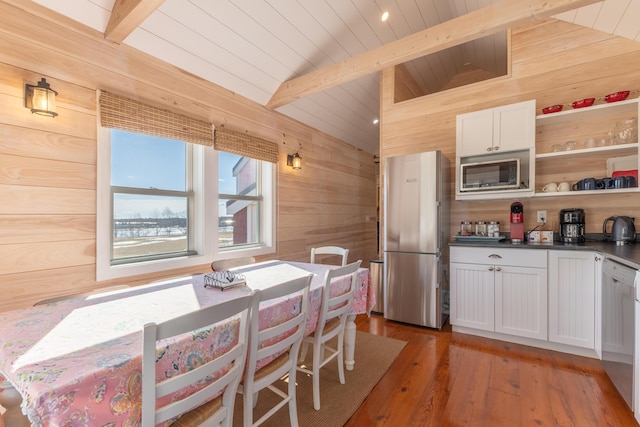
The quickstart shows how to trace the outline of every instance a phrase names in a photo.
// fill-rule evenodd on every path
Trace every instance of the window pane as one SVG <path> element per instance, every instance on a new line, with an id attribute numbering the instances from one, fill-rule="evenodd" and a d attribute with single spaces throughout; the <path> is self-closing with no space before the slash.
<path id="1" fill-rule="evenodd" d="M 188 204 L 188 197 L 153 196 L 149 195 L 121 194 L 114 194 L 113 231 L 113 259 L 150 256 L 167 253 L 184 252 L 188 251 L 188 222 L 187 218 Z"/>
<path id="2" fill-rule="evenodd" d="M 139 134 L 113 129 L 112 134 L 111 157 L 111 185 L 137 188 L 153 188 L 167 190 L 186 191 L 186 142 Z"/>
<path id="3" fill-rule="evenodd" d="M 219 152 L 219 194 L 244 195 L 256 195 L 257 176 L 258 160 L 223 152 Z"/>
<path id="4" fill-rule="evenodd" d="M 260 202 L 256 201 L 221 199 L 219 201 L 219 247 L 227 247 L 236 245 L 253 244 L 259 243 L 259 222 Z"/>

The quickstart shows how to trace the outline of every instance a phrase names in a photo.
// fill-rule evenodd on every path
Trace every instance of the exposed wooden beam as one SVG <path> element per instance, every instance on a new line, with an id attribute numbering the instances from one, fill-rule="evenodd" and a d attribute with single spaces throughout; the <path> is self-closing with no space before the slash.
<path id="1" fill-rule="evenodd" d="M 505 0 L 458 17 L 356 56 L 282 83 L 266 105 L 267 109 L 274 109 L 304 97 L 396 65 L 483 37 L 532 21 L 601 1 L 602 0 L 530 0 L 524 1 Z"/>
<path id="2" fill-rule="evenodd" d="M 165 1 L 163 0 L 116 0 L 114 4 L 110 18 L 105 31 L 105 38 L 119 44 L 133 31 L 152 13 Z"/>

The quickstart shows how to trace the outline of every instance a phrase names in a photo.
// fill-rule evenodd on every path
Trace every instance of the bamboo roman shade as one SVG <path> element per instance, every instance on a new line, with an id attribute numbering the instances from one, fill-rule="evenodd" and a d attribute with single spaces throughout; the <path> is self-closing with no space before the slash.
<path id="1" fill-rule="evenodd" d="M 154 107 L 120 96 L 102 90 L 99 97 L 101 125 L 108 128 L 113 128 L 199 144 L 210 146 L 213 145 L 213 124 L 174 113 L 169 111 Z"/>
<path id="2" fill-rule="evenodd" d="M 276 163 L 278 162 L 278 144 L 240 132 L 226 129 L 222 127 L 215 128 L 215 140 L 214 147 L 216 150 L 228 152 L 255 159 Z"/>

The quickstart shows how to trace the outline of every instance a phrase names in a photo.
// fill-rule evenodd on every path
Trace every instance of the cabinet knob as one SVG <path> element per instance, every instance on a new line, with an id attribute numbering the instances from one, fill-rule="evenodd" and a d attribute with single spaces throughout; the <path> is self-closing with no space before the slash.
<path id="1" fill-rule="evenodd" d="M 494 271 L 494 267 L 492 266 L 488 268 L 488 271 Z"/>
<path id="2" fill-rule="evenodd" d="M 501 268 L 500 267 L 496 267 L 495 270 L 497 271 L 501 271 Z"/>
<path id="3" fill-rule="evenodd" d="M 499 150 L 500 147 L 498 146 L 494 147 L 493 146 L 493 151 L 495 151 Z"/>
<path id="4" fill-rule="evenodd" d="M 489 152 L 493 151 L 492 150 L 492 147 L 488 147 L 486 150 Z"/>
<path id="5" fill-rule="evenodd" d="M 490 258 L 499 259 L 503 258 L 500 255 L 496 254 L 492 254 L 488 256 Z"/>

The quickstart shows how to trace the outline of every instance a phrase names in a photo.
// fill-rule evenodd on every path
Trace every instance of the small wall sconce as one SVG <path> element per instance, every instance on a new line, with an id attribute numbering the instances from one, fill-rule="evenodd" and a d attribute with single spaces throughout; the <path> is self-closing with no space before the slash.
<path id="1" fill-rule="evenodd" d="M 301 169 L 301 158 L 298 153 L 296 153 L 292 155 L 287 155 L 287 166 L 291 166 L 294 169 Z"/>
<path id="2" fill-rule="evenodd" d="M 47 116 L 54 117 L 59 114 L 55 112 L 56 106 L 55 98 L 58 94 L 55 90 L 51 89 L 50 84 L 46 82 L 45 78 L 42 78 L 40 82 L 35 86 L 28 84 L 25 85 L 25 107 L 30 109 L 32 113 Z"/>

